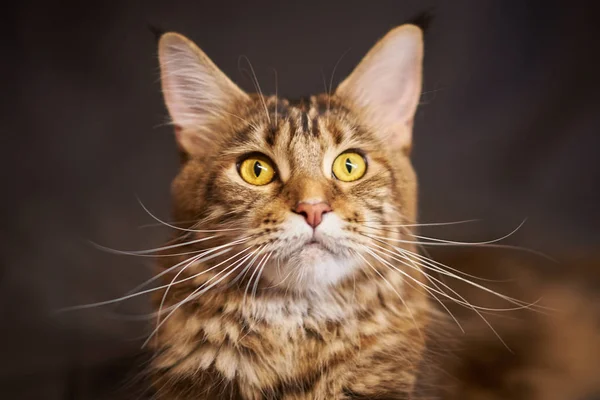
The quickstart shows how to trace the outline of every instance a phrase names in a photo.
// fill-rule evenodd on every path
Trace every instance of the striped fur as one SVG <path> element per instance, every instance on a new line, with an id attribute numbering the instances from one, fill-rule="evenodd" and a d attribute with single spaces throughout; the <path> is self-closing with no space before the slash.
<path id="1" fill-rule="evenodd" d="M 423 281 L 420 269 L 398 266 L 404 276 L 360 250 L 374 241 L 362 233 L 366 224 L 391 225 L 416 219 L 416 178 L 407 153 L 389 145 L 367 120 L 362 110 L 348 96 L 323 94 L 295 101 L 256 94 L 230 100 L 227 110 L 203 122 L 202 132 L 210 131 L 210 139 L 194 144 L 195 138 L 185 143 L 187 156 L 173 184 L 174 217 L 184 229 L 172 240 L 182 244 L 201 238 L 216 237 L 169 250 L 161 260 L 161 272 L 191 256 L 185 253 L 225 245 L 241 238 L 246 240 L 218 257 L 164 273 L 164 283 L 178 282 L 156 296 L 157 311 L 169 310 L 159 316 L 160 326 L 151 342 L 155 352 L 151 368 L 158 399 L 411 399 L 422 360 L 431 310 L 426 295 L 405 277 Z M 299 216 L 290 212 L 299 201 L 316 198 L 326 201 L 333 210 L 323 221 L 333 233 L 322 240 L 323 251 L 305 257 L 301 234 L 295 235 Z M 254 188 L 240 179 L 235 166 L 244 155 L 257 152 L 267 155 L 277 167 L 277 180 L 267 185 Z M 364 178 L 350 183 L 334 180 L 330 167 L 337 155 L 350 149 L 361 152 L 369 164 Z M 265 261 L 261 269 L 247 261 L 248 269 L 231 270 L 227 258 L 246 249 Z M 406 239 L 411 231 L 392 228 L 377 232 L 381 237 Z M 219 283 L 197 296 L 192 295 L 200 287 L 210 287 L 212 281 Z M 190 126 L 179 126 L 179 135 L 189 135 Z M 230 229 L 216 234 L 192 230 Z M 286 280 L 280 272 L 290 271 Z M 414 252 L 412 244 L 403 247 Z"/>

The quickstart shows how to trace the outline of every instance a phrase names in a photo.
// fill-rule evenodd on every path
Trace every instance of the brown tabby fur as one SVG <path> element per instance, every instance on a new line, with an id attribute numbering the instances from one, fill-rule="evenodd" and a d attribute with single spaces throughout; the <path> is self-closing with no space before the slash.
<path id="1" fill-rule="evenodd" d="M 154 345 L 158 352 L 154 364 L 159 398 L 320 399 L 381 398 L 396 399 L 409 398 L 417 376 L 429 313 L 428 300 L 421 291 L 404 286 L 401 302 L 393 286 L 400 285 L 400 275 L 378 267 L 378 272 L 389 284 L 367 269 L 363 269 L 341 283 L 323 298 L 314 298 L 261 284 L 250 304 L 244 304 L 244 280 L 238 285 L 226 285 L 235 275 L 194 301 L 179 308 L 159 331 Z M 215 157 L 211 161 L 194 159 L 187 161 L 173 184 L 176 221 L 208 217 L 217 227 L 238 226 L 246 219 L 259 220 L 264 243 L 276 239 L 278 219 L 307 192 L 324 192 L 335 210 L 357 226 L 366 219 L 397 221 L 402 216 L 415 217 L 415 178 L 407 157 L 391 157 L 370 133 L 362 129 L 353 115 L 334 97 L 322 95 L 293 105 L 283 99 L 267 98 L 271 118 L 275 119 L 275 107 L 278 107 L 278 126 L 251 135 L 238 117 L 224 122 L 231 133 L 222 148 L 213 150 Z M 280 152 L 293 161 L 297 171 L 306 165 L 307 170 L 291 183 L 262 199 L 253 192 L 234 189 L 222 175 L 237 156 L 228 150 L 252 151 L 251 140 L 275 153 Z M 315 164 L 311 151 L 320 156 L 321 149 L 350 140 L 385 168 L 348 194 L 334 184 L 311 179 L 311 169 Z M 165 306 L 174 305 L 213 276 L 212 272 L 170 290 Z M 256 125 L 268 126 L 260 98 L 255 96 L 255 108 L 249 107 L 239 116 Z M 388 200 L 400 211 L 387 216 L 383 210 Z M 371 203 L 360 199 L 361 193 L 371 193 Z M 386 236 L 402 237 L 398 232 L 387 232 Z M 164 267 L 173 266 L 174 260 L 169 257 Z M 166 284 L 174 278 L 174 273 L 165 276 Z M 420 280 L 419 273 L 405 271 Z M 199 266 L 188 272 L 195 274 Z"/>

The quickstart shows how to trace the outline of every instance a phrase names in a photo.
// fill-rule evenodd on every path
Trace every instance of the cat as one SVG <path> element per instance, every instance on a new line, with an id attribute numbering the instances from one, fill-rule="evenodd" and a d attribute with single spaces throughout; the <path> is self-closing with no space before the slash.
<path id="1" fill-rule="evenodd" d="M 159 266 L 165 287 L 155 296 L 157 326 L 148 339 L 154 354 L 150 368 L 157 399 L 416 399 L 431 323 L 440 320 L 423 285 L 426 279 L 413 231 L 417 214 L 417 179 L 410 160 L 413 120 L 422 91 L 423 31 L 411 23 L 393 29 L 377 42 L 348 77 L 333 91 L 294 101 L 240 90 L 189 38 L 171 32 L 161 35 L 158 46 L 163 94 L 182 157 L 181 168 L 172 185 L 174 220 L 182 221 Z"/>

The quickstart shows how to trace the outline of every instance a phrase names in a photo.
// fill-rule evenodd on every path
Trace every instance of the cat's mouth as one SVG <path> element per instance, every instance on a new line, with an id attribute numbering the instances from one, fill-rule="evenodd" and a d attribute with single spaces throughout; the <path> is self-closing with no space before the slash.
<path id="1" fill-rule="evenodd" d="M 316 240 L 312 240 L 308 242 L 303 246 L 303 249 L 315 249 L 328 250 L 325 246 Z"/>
<path id="2" fill-rule="evenodd" d="M 315 248 L 319 247 L 324 248 L 323 244 L 317 239 L 314 237 L 313 237 L 306 242 L 305 242 L 302 248 Z"/>
<path id="3" fill-rule="evenodd" d="M 317 250 L 326 251 L 330 253 L 333 253 L 332 249 L 329 248 L 324 241 L 320 239 L 313 235 L 309 240 L 304 243 L 304 244 L 301 248 L 301 250 Z"/>

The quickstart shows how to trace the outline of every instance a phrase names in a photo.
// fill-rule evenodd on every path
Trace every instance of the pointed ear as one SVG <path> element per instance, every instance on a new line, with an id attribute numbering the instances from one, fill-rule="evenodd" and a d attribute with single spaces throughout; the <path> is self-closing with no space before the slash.
<path id="1" fill-rule="evenodd" d="M 336 93 L 350 108 L 356 111 L 365 124 L 379 134 L 382 139 L 394 148 L 409 152 L 412 139 L 412 127 L 413 119 L 420 97 L 422 80 L 423 41 L 421 29 L 414 25 L 407 24 L 393 29 L 372 48 L 350 75 L 337 88 Z"/>
<path id="2" fill-rule="evenodd" d="M 191 155 L 200 155 L 206 150 L 207 146 L 219 134 L 218 123 L 223 123 L 230 110 L 241 102 L 248 100 L 249 96 L 233 83 L 192 41 L 177 33 L 165 33 L 159 40 L 158 49 L 161 72 L 162 89 L 166 105 L 175 128 L 178 143 L 185 152 Z"/>

